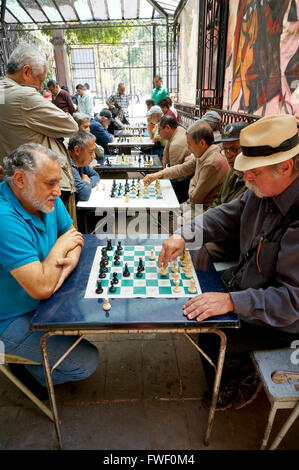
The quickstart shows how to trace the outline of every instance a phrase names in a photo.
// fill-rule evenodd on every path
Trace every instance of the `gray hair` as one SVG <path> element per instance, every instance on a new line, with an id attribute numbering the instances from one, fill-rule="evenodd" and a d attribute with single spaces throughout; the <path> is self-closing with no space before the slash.
<path id="1" fill-rule="evenodd" d="M 292 158 L 294 162 L 293 171 L 292 173 L 293 175 L 299 172 L 299 154 L 298 154 L 293 157 Z M 277 175 L 279 174 L 279 170 L 281 163 L 277 163 L 269 166 L 272 173 L 272 174 Z"/>
<path id="2" fill-rule="evenodd" d="M 44 157 L 48 158 L 55 161 L 59 161 L 59 155 L 55 152 L 39 144 L 33 143 L 27 143 L 20 146 L 3 159 L 3 178 L 9 185 L 14 185 L 13 179 L 16 171 L 22 171 L 27 174 L 32 174 L 34 175 L 40 171 Z"/>
<path id="3" fill-rule="evenodd" d="M 74 121 L 75 120 L 77 123 L 79 127 L 84 121 L 90 121 L 90 117 L 86 114 L 79 112 L 77 112 L 73 114 Z"/>
<path id="4" fill-rule="evenodd" d="M 32 70 L 32 74 L 34 77 L 38 75 L 43 73 L 46 65 L 47 68 L 47 61 L 46 56 L 43 51 L 39 50 L 36 46 L 32 44 L 20 43 L 12 53 L 9 58 L 7 66 L 7 73 L 14 74 L 22 69 L 26 65 L 30 65 Z"/>
<path id="5" fill-rule="evenodd" d="M 84 130 L 80 130 L 78 133 L 71 137 L 69 141 L 68 148 L 70 152 L 74 151 L 74 148 L 77 146 L 82 150 L 86 148 L 88 146 L 88 142 L 91 140 L 95 141 L 97 139 L 96 138 L 93 134 L 89 132 Z"/>
<path id="6" fill-rule="evenodd" d="M 187 128 L 186 134 L 190 135 L 194 142 L 197 144 L 203 139 L 206 143 L 207 145 L 211 145 L 214 141 L 214 137 L 213 132 L 211 127 L 207 122 L 203 121 L 196 121 Z"/>

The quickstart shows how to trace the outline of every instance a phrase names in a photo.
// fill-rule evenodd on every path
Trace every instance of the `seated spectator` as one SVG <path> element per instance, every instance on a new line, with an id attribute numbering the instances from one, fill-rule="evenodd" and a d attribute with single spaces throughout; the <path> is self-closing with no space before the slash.
<path id="1" fill-rule="evenodd" d="M 178 113 L 176 109 L 175 108 L 174 106 L 173 108 L 173 103 L 171 97 L 169 96 L 168 95 L 165 99 L 167 100 L 169 105 L 169 109 L 175 114 L 176 118 L 178 117 Z"/>
<path id="2" fill-rule="evenodd" d="M 178 123 L 176 115 L 170 110 L 169 101 L 167 98 L 164 98 L 160 100 L 158 104 L 162 110 L 165 116 L 166 115 L 173 117 L 176 121 Z"/>
<path id="3" fill-rule="evenodd" d="M 158 126 L 159 134 L 161 137 L 167 141 L 163 154 L 163 169 L 168 165 L 172 166 L 183 163 L 186 156 L 190 155 L 187 142 L 186 131 L 183 127 L 179 126 L 176 120 L 171 116 L 164 114 L 164 115 L 159 122 Z"/>
<path id="4" fill-rule="evenodd" d="M 223 142 L 223 148 L 222 152 L 227 159 L 230 169 L 225 178 L 221 191 L 218 196 L 210 206 L 211 209 L 222 204 L 227 203 L 238 197 L 247 189 L 243 178 L 243 174 L 234 169 L 234 163 L 237 156 L 241 151 L 240 140 L 240 132 L 249 124 L 245 122 L 235 122 L 228 124 L 222 129 L 221 138 L 217 139 L 214 143 Z M 211 259 L 215 262 L 228 260 L 232 261 L 239 258 L 239 239 L 235 237 L 219 241 L 206 243 L 206 246 L 209 252 Z"/>
<path id="5" fill-rule="evenodd" d="M 100 113 L 99 117 L 95 117 L 95 118 L 90 120 L 90 131 L 96 138 L 96 143 L 104 148 L 105 155 L 110 153 L 107 144 L 113 142 L 113 137 L 107 130 L 112 118 L 112 113 L 107 109 L 103 109 Z"/>
<path id="6" fill-rule="evenodd" d="M 221 155 L 219 146 L 212 143 L 214 141 L 212 129 L 208 124 L 198 120 L 187 129 L 187 139 L 189 151 L 193 153 L 193 157 L 181 164 L 166 168 L 159 172 L 147 175 L 144 179 L 144 184 L 149 184 L 157 179 L 166 178 L 175 178 L 184 177 L 192 174 L 194 175 L 190 182 L 189 189 L 189 199 L 181 208 L 184 214 L 184 221 L 189 220 L 195 214 L 195 204 L 202 204 L 204 211 L 209 207 L 220 192 L 225 176 L 229 170 L 229 166 L 226 159 Z"/>
<path id="7" fill-rule="evenodd" d="M 38 144 L 28 143 L 22 145 L 3 159 L 3 177 L 5 181 L 0 184 L 0 218 L 5 230 L 0 230 L 0 270 L 1 290 L 0 317 L 0 339 L 4 344 L 6 353 L 22 357 L 36 362 L 41 365 L 28 365 L 18 364 L 10 367 L 15 375 L 23 381 L 41 400 L 47 398 L 46 380 L 42 363 L 40 348 L 40 340 L 44 332 L 30 331 L 30 322 L 41 299 L 47 299 L 58 290 L 77 265 L 83 244 L 82 235 L 74 229 L 72 220 L 60 198 L 59 182 L 62 174 L 58 154 Z M 52 376 L 54 385 L 86 378 L 95 371 L 98 363 L 98 351 L 92 344 L 83 339 L 61 364 L 55 368 Z M 55 336 L 48 343 L 50 367 L 54 365 L 59 357 L 73 344 L 76 338 L 65 336 Z"/>
<path id="8" fill-rule="evenodd" d="M 95 136 L 86 131 L 80 131 L 70 139 L 68 147 L 71 158 L 72 167 L 77 191 L 76 194 L 76 201 L 86 201 L 89 199 L 92 189 L 100 180 L 98 173 L 89 166 L 95 155 Z"/>
<path id="9" fill-rule="evenodd" d="M 110 111 L 112 115 L 112 120 L 111 118 L 110 123 L 107 130 L 110 134 L 114 135 L 115 131 L 120 130 L 124 128 L 124 124 L 121 122 L 120 117 L 122 111 L 121 107 L 117 104 L 115 104 Z"/>
<path id="10" fill-rule="evenodd" d="M 146 103 L 147 109 L 146 117 L 149 118 L 150 116 L 149 112 L 151 108 L 155 105 L 155 103 L 153 99 L 147 99 L 145 103 Z M 155 124 L 149 123 L 151 124 L 147 124 L 150 125 L 152 130 L 155 128 Z"/>
<path id="11" fill-rule="evenodd" d="M 163 113 L 160 107 L 158 106 L 154 106 L 148 111 L 147 116 L 148 127 L 149 136 L 155 144 L 155 146 L 154 153 L 162 156 L 166 142 L 166 140 L 162 138 L 159 134 L 159 131 L 158 124 L 163 115 Z M 152 129 L 152 123 L 156 126 Z"/>
<path id="12" fill-rule="evenodd" d="M 72 115 L 74 119 L 77 123 L 80 131 L 81 130 L 85 130 L 89 132 L 90 132 L 90 118 L 86 115 L 82 113 L 77 112 Z M 90 166 L 92 167 L 98 163 L 97 161 L 103 158 L 104 156 L 104 148 L 97 144 L 95 146 L 95 152 L 96 160 L 93 161 Z M 64 142 L 66 146 L 68 146 L 68 142 L 66 142 L 66 138 Z"/>
<path id="13" fill-rule="evenodd" d="M 71 96 L 69 92 L 59 87 L 59 84 L 54 80 L 49 80 L 47 84 L 48 89 L 49 89 L 52 94 L 52 103 L 56 105 L 59 108 L 63 110 L 63 111 L 72 115 L 75 111 L 75 109 Z"/>
<path id="14" fill-rule="evenodd" d="M 222 119 L 220 115 L 215 111 L 209 111 L 203 115 L 200 120 L 208 122 L 208 123 L 211 127 L 213 131 L 214 139 L 216 139 L 220 136 L 220 132 Z"/>

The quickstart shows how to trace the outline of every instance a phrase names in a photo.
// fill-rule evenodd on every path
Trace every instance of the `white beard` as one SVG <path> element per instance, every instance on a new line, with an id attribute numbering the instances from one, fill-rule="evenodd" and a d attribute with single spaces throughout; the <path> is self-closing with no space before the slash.
<path id="1" fill-rule="evenodd" d="M 265 193 L 264 195 L 258 188 L 255 183 L 254 183 L 247 181 L 245 183 L 247 188 L 253 191 L 257 197 L 261 198 L 265 197 Z"/>

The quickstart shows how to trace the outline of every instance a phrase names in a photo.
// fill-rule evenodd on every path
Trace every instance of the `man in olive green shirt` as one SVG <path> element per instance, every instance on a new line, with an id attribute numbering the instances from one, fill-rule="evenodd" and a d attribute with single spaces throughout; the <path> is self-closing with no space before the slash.
<path id="1" fill-rule="evenodd" d="M 210 206 L 212 208 L 231 201 L 239 196 L 247 189 L 243 178 L 243 174 L 235 170 L 234 169 L 234 163 L 237 156 L 241 151 L 240 140 L 240 133 L 242 129 L 246 127 L 249 124 L 245 122 L 234 122 L 226 125 L 222 130 L 221 137 L 215 140 L 215 144 L 222 142 L 223 150 L 231 170 L 226 175 L 221 191 L 218 196 Z M 229 239 L 229 240 L 207 243 L 206 246 L 213 261 L 223 261 L 228 259 L 228 253 L 231 261 L 239 256 L 239 241 L 233 238 Z"/>

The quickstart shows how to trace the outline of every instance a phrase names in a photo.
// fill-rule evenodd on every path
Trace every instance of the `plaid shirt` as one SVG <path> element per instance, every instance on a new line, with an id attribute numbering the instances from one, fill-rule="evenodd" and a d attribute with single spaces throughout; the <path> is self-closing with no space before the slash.
<path id="1" fill-rule="evenodd" d="M 107 102 L 108 104 L 115 103 L 122 108 L 122 111 L 120 117 L 122 119 L 124 115 L 124 117 L 128 118 L 129 114 L 128 112 L 129 102 L 129 95 L 125 93 L 123 94 L 118 93 L 120 92 L 116 92 L 116 93 L 111 95 L 108 99 Z"/>

